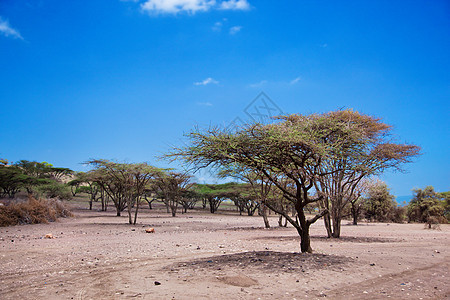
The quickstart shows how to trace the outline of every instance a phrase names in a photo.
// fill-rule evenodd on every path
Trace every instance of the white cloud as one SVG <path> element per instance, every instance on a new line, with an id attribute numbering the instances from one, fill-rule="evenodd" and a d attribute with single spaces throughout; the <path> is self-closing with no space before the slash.
<path id="1" fill-rule="evenodd" d="M 301 79 L 301 77 L 298 77 L 290 81 L 291 86 L 292 85 L 298 83 Z"/>
<path id="2" fill-rule="evenodd" d="M 202 81 L 198 82 L 194 82 L 194 85 L 198 85 L 196 86 L 203 85 L 214 84 L 218 84 L 219 82 L 210 77 L 208 78 L 207 78 Z"/>
<path id="3" fill-rule="evenodd" d="M 228 1 L 224 1 L 220 4 L 220 8 L 226 10 L 246 10 L 250 9 L 250 6 L 247 0 L 230 0 Z"/>
<path id="4" fill-rule="evenodd" d="M 220 31 L 222 30 L 222 26 L 223 26 L 222 22 L 216 22 L 212 28 L 213 31 Z"/>
<path id="5" fill-rule="evenodd" d="M 259 82 L 247 85 L 249 86 L 247 87 L 254 88 L 260 88 L 268 84 L 272 85 L 283 86 L 290 85 L 294 85 L 301 81 L 302 79 L 301 77 L 297 77 L 292 80 L 288 81 L 271 81 L 263 80 Z"/>
<path id="6" fill-rule="evenodd" d="M 264 86 L 266 83 L 267 85 L 267 80 L 263 80 L 257 83 L 251 84 L 250 83 L 249 87 L 254 88 L 258 88 Z"/>
<path id="7" fill-rule="evenodd" d="M 11 37 L 16 39 L 20 39 L 23 40 L 23 38 L 19 32 L 16 29 L 12 28 L 7 20 L 2 19 L 2 17 L 0 17 L 0 33 L 7 37 Z"/>
<path id="8" fill-rule="evenodd" d="M 208 11 L 212 9 L 233 10 L 248 10 L 250 6 L 247 0 L 232 0 L 226 1 L 216 2 L 216 0 L 147 0 L 141 4 L 141 9 L 146 12 L 151 13 L 161 14 L 165 13 L 172 14 L 176 14 L 181 12 L 185 12 L 189 13 L 194 14 L 199 11 Z"/>
<path id="9" fill-rule="evenodd" d="M 194 14 L 198 11 L 207 11 L 216 4 L 214 0 L 149 0 L 141 4 L 141 9 L 148 12 L 163 13 L 171 13 L 175 14 L 179 12 L 184 11 Z"/>
<path id="10" fill-rule="evenodd" d="M 213 106 L 213 104 L 209 102 L 197 102 L 196 104 L 200 106 Z"/>
<path id="11" fill-rule="evenodd" d="M 229 32 L 232 36 L 233 35 L 239 32 L 242 28 L 242 26 L 234 26 L 230 28 Z"/>

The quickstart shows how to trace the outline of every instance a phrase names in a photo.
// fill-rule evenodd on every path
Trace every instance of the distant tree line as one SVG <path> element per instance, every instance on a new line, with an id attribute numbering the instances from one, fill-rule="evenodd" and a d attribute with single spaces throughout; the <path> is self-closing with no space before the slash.
<path id="1" fill-rule="evenodd" d="M 0 159 L 0 197 L 5 198 L 13 198 L 21 190 L 26 191 L 28 195 L 43 196 L 51 198 L 57 197 L 63 199 L 71 199 L 70 189 L 63 182 L 64 178 L 73 174 L 73 171 L 67 168 L 58 168 L 46 162 L 41 162 L 21 160 L 10 165 L 7 159 Z"/>
<path id="2" fill-rule="evenodd" d="M 101 201 L 101 209 L 106 211 L 110 203 L 114 206 L 118 217 L 126 210 L 130 224 L 136 224 L 140 204 L 145 201 L 150 209 L 155 200 L 163 203 L 169 213 L 176 217 L 179 207 L 185 213 L 199 203 L 211 213 L 216 213 L 223 201 L 233 202 L 239 214 L 253 215 L 257 213 L 262 216 L 266 227 L 270 226 L 268 218 L 270 210 L 279 216 L 279 225 L 290 224 L 296 228 L 301 240 L 300 247 L 302 252 L 311 252 L 309 229 L 312 224 L 323 217 L 328 237 L 339 238 L 343 219 L 351 218 L 355 226 L 360 219 L 385 222 L 442 222 L 448 219 L 448 193 L 439 194 L 431 187 L 415 191 L 415 197 L 406 208 L 398 207 L 386 184 L 372 180 L 376 176 L 389 169 L 397 170 L 420 154 L 420 147 L 413 145 L 393 143 L 390 135 L 391 127 L 379 119 L 350 110 L 344 110 L 320 114 L 279 116 L 273 124 L 248 124 L 235 131 L 214 127 L 206 130 L 197 129 L 188 134 L 188 145 L 183 148 L 176 148 L 164 157 L 170 160 L 180 159 L 191 168 L 190 173 L 205 167 L 213 168 L 221 178 L 231 178 L 237 181 L 224 184 L 198 184 L 189 173 L 155 167 L 145 163 L 122 163 L 101 159 L 88 160 L 89 172 L 76 172 L 63 168 L 54 168 L 51 164 L 25 161 L 10 164 L 5 160 L 0 160 L 0 191 L 3 196 L 13 197 L 20 190 L 52 196 L 58 195 L 66 199 L 81 193 L 88 194 L 90 210 L 94 202 Z"/>

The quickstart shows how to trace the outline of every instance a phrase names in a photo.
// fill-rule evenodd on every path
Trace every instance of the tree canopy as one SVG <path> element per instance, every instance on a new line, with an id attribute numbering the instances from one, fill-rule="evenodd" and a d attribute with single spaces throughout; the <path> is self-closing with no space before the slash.
<path id="1" fill-rule="evenodd" d="M 346 170 L 367 174 L 377 174 L 388 168 L 398 168 L 401 163 L 408 162 L 419 153 L 420 148 L 414 145 L 396 144 L 384 138 L 389 126 L 383 124 L 377 119 L 349 110 L 318 114 L 304 115 L 296 114 L 277 117 L 278 121 L 272 124 L 249 124 L 234 132 L 216 127 L 205 130 L 196 129 L 187 135 L 189 142 L 188 146 L 176 149 L 168 156 L 182 159 L 194 168 L 215 167 L 231 168 L 240 166 L 263 175 L 278 188 L 282 197 L 293 204 L 297 213 L 297 218 L 293 219 L 287 213 L 272 207 L 275 211 L 283 215 L 297 230 L 301 238 L 301 252 L 311 252 L 309 233 L 309 226 L 329 211 L 325 210 L 310 219 L 306 218 L 303 210 L 306 205 L 323 199 L 332 193 L 319 187 L 320 181 L 329 175 Z M 334 162 L 341 162 L 344 158 L 347 162 L 341 166 L 335 166 Z"/>

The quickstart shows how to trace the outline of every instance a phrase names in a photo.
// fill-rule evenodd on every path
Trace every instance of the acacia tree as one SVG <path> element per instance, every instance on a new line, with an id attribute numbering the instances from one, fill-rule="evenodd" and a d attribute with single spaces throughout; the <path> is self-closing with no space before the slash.
<path id="1" fill-rule="evenodd" d="M 355 189 L 351 197 L 348 197 L 348 200 L 351 206 L 350 207 L 350 213 L 352 217 L 353 222 L 351 223 L 354 225 L 358 225 L 358 219 L 359 219 L 362 212 L 363 204 L 364 204 L 363 197 L 363 193 L 364 195 L 367 191 L 369 187 L 369 181 L 367 180 L 363 180 Z"/>
<path id="2" fill-rule="evenodd" d="M 428 186 L 424 189 L 414 189 L 414 196 L 407 208 L 408 222 L 414 221 L 415 222 L 422 222 L 428 224 L 428 228 L 432 228 L 433 224 L 444 222 L 446 221 L 445 214 L 446 208 L 448 211 L 448 194 L 435 192 L 434 187 L 432 186 Z"/>
<path id="3" fill-rule="evenodd" d="M 20 170 L 21 176 L 22 187 L 24 187 L 29 195 L 31 195 L 36 191 L 35 187 L 42 185 L 49 184 L 53 181 L 50 180 L 51 175 L 52 165 L 46 162 L 40 162 L 24 160 L 21 160 L 13 164 L 13 166 Z"/>
<path id="4" fill-rule="evenodd" d="M 324 208 L 331 212 L 324 219 L 327 232 L 329 237 L 340 238 L 341 221 L 346 207 L 351 203 L 355 214 L 357 213 L 356 201 L 361 196 L 360 189 L 363 179 L 380 174 L 388 169 L 401 170 L 401 164 L 409 162 L 419 154 L 420 148 L 414 145 L 400 144 L 393 143 L 390 139 L 390 132 L 392 127 L 384 123 L 379 119 L 350 110 L 345 110 L 327 113 L 321 123 L 317 125 L 322 134 L 323 142 L 332 146 L 327 156 L 323 157 L 320 167 L 322 175 L 317 180 L 316 189 L 322 192 L 325 198 L 322 202 Z"/>
<path id="5" fill-rule="evenodd" d="M 211 213 L 215 213 L 218 209 L 220 205 L 223 201 L 227 199 L 231 199 L 237 195 L 236 187 L 239 184 L 232 182 L 222 184 L 195 184 L 193 187 L 195 192 L 203 199 L 205 199 L 205 202 L 209 204 L 209 208 Z"/>
<path id="6" fill-rule="evenodd" d="M 175 218 L 178 206 L 178 205 L 183 203 L 183 199 L 186 195 L 185 194 L 193 184 L 190 182 L 191 176 L 184 173 L 179 173 L 170 171 L 168 172 L 160 172 L 153 181 L 152 184 L 156 193 L 161 195 L 162 200 L 170 210 L 173 218 L 174 216 Z"/>
<path id="7" fill-rule="evenodd" d="M 292 219 L 288 213 L 273 206 L 268 206 L 281 215 L 296 228 L 301 239 L 300 248 L 302 252 L 311 252 L 309 229 L 311 225 L 321 217 L 329 212 L 327 208 L 308 220 L 303 210 L 309 204 L 333 196 L 333 192 L 320 185 L 329 176 L 343 170 L 359 170 L 367 165 L 370 172 L 383 170 L 395 162 L 405 161 L 418 153 L 418 146 L 387 143 L 372 143 L 370 147 L 364 147 L 367 137 L 372 137 L 374 130 L 370 122 L 364 126 L 364 122 L 351 122 L 345 113 L 338 111 L 323 114 L 279 116 L 277 123 L 267 125 L 257 124 L 246 125 L 236 132 L 231 132 L 217 128 L 212 128 L 205 131 L 195 130 L 188 135 L 191 145 L 176 150 L 168 156 L 181 157 L 196 168 L 228 166 L 238 164 L 256 172 L 260 172 L 279 189 L 282 196 L 294 206 L 297 217 Z M 347 176 L 350 183 L 359 182 L 359 173 L 347 175 L 341 172 L 337 179 Z M 333 166 L 333 162 L 341 163 L 344 158 L 346 163 Z M 362 120 L 370 120 L 370 117 L 360 115 Z M 340 216 L 338 210 L 335 216 Z M 360 146 L 364 151 L 358 150 Z"/>
<path id="8" fill-rule="evenodd" d="M 247 212 L 248 216 L 253 216 L 255 212 L 260 206 L 260 202 L 257 198 L 256 194 L 254 193 L 250 184 L 246 183 L 236 183 L 230 187 L 229 195 L 229 199 L 231 199 L 237 207 L 241 216 L 243 212 Z"/>
<path id="9" fill-rule="evenodd" d="M 395 196 L 391 195 L 388 187 L 385 182 L 380 181 L 376 181 L 368 187 L 367 196 L 364 203 L 364 209 L 365 217 L 370 221 L 380 221 L 378 222 L 394 221 L 395 217 L 395 210 L 397 206 L 395 202 Z"/>
<path id="10" fill-rule="evenodd" d="M 273 210 L 287 219 L 296 229 L 301 239 L 300 246 L 301 252 L 312 252 L 309 231 L 310 226 L 327 212 L 325 210 L 310 219 L 306 218 L 303 208 L 310 203 L 320 200 L 322 196 L 313 197 L 309 194 L 320 173 L 319 169 L 322 157 L 326 155 L 330 146 L 322 143 L 320 131 L 316 130 L 316 124 L 323 117 L 316 115 L 308 116 L 292 115 L 279 118 L 282 122 L 267 125 L 257 124 L 250 124 L 236 132 L 231 132 L 217 128 L 212 128 L 205 131 L 196 130 L 187 135 L 191 142 L 189 146 L 175 150 L 170 156 L 180 157 L 197 168 L 211 166 L 215 167 L 228 166 L 236 163 L 255 172 L 261 173 L 278 188 L 285 199 L 293 204 L 297 213 L 297 218 L 292 218 L 286 211 L 282 211 L 274 206 L 268 206 Z"/>
<path id="11" fill-rule="evenodd" d="M 24 176 L 22 172 L 17 167 L 11 166 L 0 165 L 0 197 L 4 197 L 8 196 L 10 198 L 14 198 L 15 194 L 20 191 L 23 186 L 24 182 Z"/>
<path id="12" fill-rule="evenodd" d="M 235 163 L 234 165 L 227 168 L 223 168 L 219 173 L 219 177 L 226 177 L 230 176 L 240 180 L 246 182 L 250 185 L 252 192 L 254 196 L 254 199 L 251 199 L 251 203 L 256 201 L 256 205 L 249 207 L 251 208 L 260 209 L 260 213 L 263 218 L 265 228 L 270 228 L 270 225 L 268 217 L 268 212 L 269 210 L 266 204 L 269 201 L 275 202 L 275 200 L 279 200 L 279 198 L 270 196 L 274 196 L 273 189 L 273 182 L 267 179 L 262 172 L 252 171 L 241 166 L 237 167 Z"/>
<path id="13" fill-rule="evenodd" d="M 93 165 L 95 169 L 91 174 L 94 181 L 97 182 L 114 203 L 117 212 L 117 216 L 120 216 L 120 212 L 127 208 L 129 220 L 129 224 L 136 224 L 140 201 L 139 200 L 141 196 L 145 193 L 145 188 L 149 181 L 162 171 L 145 163 L 137 163 L 133 164 L 125 163 L 118 163 L 101 159 L 99 160 L 91 160 L 86 163 Z M 134 205 L 135 206 L 134 215 L 134 222 L 132 217 Z"/>

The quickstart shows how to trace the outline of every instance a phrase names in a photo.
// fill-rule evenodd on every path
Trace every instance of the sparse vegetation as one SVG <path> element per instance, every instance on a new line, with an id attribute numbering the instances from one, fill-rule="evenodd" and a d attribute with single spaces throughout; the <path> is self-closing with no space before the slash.
<path id="1" fill-rule="evenodd" d="M 264 204 L 284 218 L 296 228 L 301 239 L 300 246 L 302 252 L 311 252 L 309 229 L 311 225 L 324 215 L 331 213 L 332 224 L 332 236 L 339 237 L 343 209 L 349 202 L 358 184 L 364 177 L 380 173 L 389 168 L 399 169 L 401 164 L 408 162 L 419 154 L 420 148 L 414 145 L 398 144 L 392 143 L 387 137 L 390 127 L 378 119 L 349 110 L 321 114 L 280 116 L 277 123 L 265 125 L 259 123 L 246 125 L 236 132 L 231 132 L 225 129 L 213 128 L 206 130 L 194 130 L 188 136 L 190 145 L 175 150 L 167 157 L 180 158 L 195 168 L 213 167 L 231 169 L 235 166 L 261 174 L 274 184 L 284 199 L 292 204 L 296 213 L 295 218 L 291 217 L 286 209 L 281 210 L 282 205 L 274 205 L 268 201 Z M 326 207 L 312 218 L 306 218 L 304 210 L 309 204 L 325 200 Z"/>
<path id="2" fill-rule="evenodd" d="M 449 204 L 448 193 L 439 193 L 435 192 L 433 186 L 429 186 L 424 189 L 414 189 L 414 196 L 407 208 L 407 212 L 408 222 L 419 222 L 426 223 L 430 229 L 435 225 L 441 223 L 446 223 L 449 221 L 448 216 L 448 206 Z"/>
<path id="3" fill-rule="evenodd" d="M 18 202 L 12 201 L 8 204 L 0 206 L 0 226 L 8 226 L 22 224 L 33 224 L 53 222 L 62 217 L 69 217 L 73 215 L 62 203 L 62 202 L 56 199 L 37 199 L 31 196 L 29 196 L 27 200 L 22 202 Z"/>

